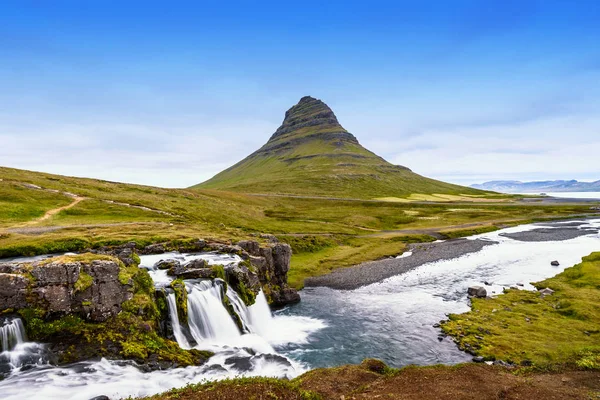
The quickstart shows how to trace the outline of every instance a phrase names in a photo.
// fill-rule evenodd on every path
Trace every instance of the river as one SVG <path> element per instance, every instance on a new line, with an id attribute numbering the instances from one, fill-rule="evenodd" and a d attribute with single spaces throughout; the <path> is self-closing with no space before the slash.
<path id="1" fill-rule="evenodd" d="M 469 361 L 471 357 L 460 351 L 450 339 L 440 337 L 440 330 L 434 326 L 448 314 L 469 311 L 469 303 L 465 290 L 472 285 L 484 285 L 490 294 L 500 294 L 504 288 L 515 286 L 524 290 L 534 290 L 530 283 L 550 277 L 579 262 L 581 257 L 600 249 L 600 219 L 520 226 L 471 237 L 470 240 L 483 240 L 492 243 L 479 251 L 451 259 L 422 264 L 406 273 L 354 290 L 343 291 L 320 287 L 302 290 L 302 302 L 271 314 L 262 294 L 255 305 L 246 308 L 241 305 L 237 312 L 248 327 L 247 332 L 239 332 L 222 313 L 204 312 L 219 306 L 218 299 L 225 295 L 234 303 L 237 294 L 217 290 L 219 285 L 188 281 L 188 291 L 192 296 L 189 310 L 196 309 L 197 332 L 188 333 L 194 343 L 179 339 L 181 347 L 211 348 L 216 354 L 205 366 L 182 368 L 144 373 L 128 362 L 100 360 L 59 367 L 32 362 L 23 369 L 15 363 L 13 373 L 0 383 L 0 392 L 3 399 L 89 399 L 98 395 L 106 395 L 112 398 L 153 394 L 190 383 L 236 376 L 274 376 L 291 378 L 309 369 L 359 362 L 368 357 L 380 358 L 397 367 L 410 364 L 426 365 L 439 363 L 450 364 Z M 205 258 L 211 263 L 237 262 L 236 257 L 211 254 L 193 255 L 166 254 L 142 257 L 142 265 L 150 269 L 156 286 L 166 285 L 169 279 L 164 273 L 150 268 L 159 258 L 179 257 L 188 260 L 195 257 Z M 10 351 L 4 351 L 0 357 L 10 358 L 16 354 L 38 354 L 40 345 L 22 340 Z M 560 261 L 559 267 L 549 265 L 552 260 Z M 20 331 L 15 325 L 9 332 Z"/>

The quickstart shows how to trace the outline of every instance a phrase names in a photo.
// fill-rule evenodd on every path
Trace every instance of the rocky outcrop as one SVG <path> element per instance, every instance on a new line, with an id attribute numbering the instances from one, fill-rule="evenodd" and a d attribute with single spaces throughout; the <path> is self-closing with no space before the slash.
<path id="1" fill-rule="evenodd" d="M 237 243 L 249 256 L 249 262 L 256 269 L 259 281 L 270 304 L 276 307 L 299 302 L 300 298 L 298 292 L 287 284 L 287 275 L 289 270 L 292 252 L 291 248 L 288 244 L 280 243 L 272 243 L 265 247 L 257 246 L 257 242 L 246 241 Z"/>
<path id="2" fill-rule="evenodd" d="M 118 260 L 110 258 L 78 261 L 78 256 L 65 256 L 46 261 L 35 262 L 30 264 L 1 264 L 0 270 L 0 310 L 29 308 L 43 310 L 49 315 L 56 316 L 77 314 L 86 320 L 97 322 L 104 321 L 120 312 L 122 303 L 132 298 L 133 283 L 121 276 L 122 271 L 125 267 Z"/>
<path id="3" fill-rule="evenodd" d="M 158 254 L 168 251 L 176 250 L 182 252 L 207 252 L 211 251 L 238 255 L 244 260 L 239 265 L 221 266 L 210 266 L 205 260 L 194 260 L 182 265 L 179 261 L 170 259 L 160 261 L 154 266 L 160 269 L 169 269 L 168 274 L 181 279 L 211 279 L 220 278 L 226 280 L 238 294 L 243 297 L 248 305 L 252 304 L 256 296 L 262 288 L 271 306 L 278 307 L 298 302 L 300 297 L 297 291 L 289 286 L 287 282 L 287 276 L 290 266 L 292 251 L 288 244 L 279 243 L 273 235 L 261 235 L 261 238 L 269 240 L 265 245 L 253 240 L 244 240 L 234 244 L 222 243 L 200 239 L 189 240 L 175 243 L 169 242 L 153 244 L 138 250 L 142 254 Z M 117 256 L 122 255 L 122 250 L 119 246 L 115 252 L 104 248 L 103 252 Z"/>

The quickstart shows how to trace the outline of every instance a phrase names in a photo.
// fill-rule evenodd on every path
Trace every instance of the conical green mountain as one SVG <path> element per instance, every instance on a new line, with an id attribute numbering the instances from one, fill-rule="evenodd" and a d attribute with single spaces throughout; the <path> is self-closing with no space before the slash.
<path id="1" fill-rule="evenodd" d="M 391 164 L 363 147 L 354 136 L 341 126 L 332 110 L 321 100 L 306 96 L 286 112 L 284 121 L 266 144 L 243 160 L 194 188 L 216 189 L 249 193 L 288 194 L 306 196 L 318 196 L 348 198 L 406 197 L 412 194 L 482 194 L 486 192 L 429 179 L 414 173 L 408 168 Z"/>

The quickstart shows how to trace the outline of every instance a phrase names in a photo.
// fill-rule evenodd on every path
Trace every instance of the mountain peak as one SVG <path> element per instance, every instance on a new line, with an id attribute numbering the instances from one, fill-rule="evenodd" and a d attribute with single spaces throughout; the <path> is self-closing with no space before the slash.
<path id="1" fill-rule="evenodd" d="M 347 132 L 339 123 L 336 116 L 329 106 L 320 100 L 309 96 L 303 96 L 297 104 L 290 108 L 285 114 L 285 118 L 281 125 L 272 136 L 271 140 L 276 138 L 301 129 L 310 127 L 314 130 L 324 130 L 329 131 L 336 130 L 339 132 Z"/>

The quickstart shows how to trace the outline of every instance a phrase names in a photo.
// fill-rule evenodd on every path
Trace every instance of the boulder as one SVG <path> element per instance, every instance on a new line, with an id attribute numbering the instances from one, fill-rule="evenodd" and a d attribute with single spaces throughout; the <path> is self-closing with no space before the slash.
<path id="1" fill-rule="evenodd" d="M 196 268 L 192 269 L 186 269 L 176 276 L 179 278 L 184 279 L 212 279 L 216 277 L 215 271 L 211 268 Z"/>
<path id="2" fill-rule="evenodd" d="M 161 260 L 154 264 L 154 269 L 159 269 L 161 270 L 174 268 L 175 269 L 179 268 L 182 264 L 177 260 L 171 259 L 167 259 L 169 260 Z"/>
<path id="3" fill-rule="evenodd" d="M 553 262 L 552 260 L 550 264 L 553 266 L 559 266 L 560 264 L 558 261 L 554 260 Z"/>
<path id="4" fill-rule="evenodd" d="M 172 263 L 172 266 L 168 270 L 167 274 L 171 276 L 175 276 L 179 277 L 189 271 L 209 268 L 208 261 L 201 259 L 194 259 L 183 265 L 180 262 Z M 193 279 L 191 278 L 183 278 L 186 279 Z"/>
<path id="5" fill-rule="evenodd" d="M 480 286 L 473 286 L 468 288 L 468 295 L 474 297 L 483 298 L 487 297 L 487 292 L 485 288 Z"/>

